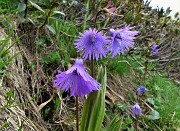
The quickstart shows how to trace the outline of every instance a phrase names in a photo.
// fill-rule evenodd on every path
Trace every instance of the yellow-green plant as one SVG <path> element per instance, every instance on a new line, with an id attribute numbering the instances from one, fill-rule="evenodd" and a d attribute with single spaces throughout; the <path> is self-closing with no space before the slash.
<path id="1" fill-rule="evenodd" d="M 84 105 L 84 106 L 81 119 L 80 131 L 100 131 L 102 124 L 105 112 L 105 95 L 107 79 L 106 70 L 101 67 L 98 75 L 97 80 L 101 81 L 101 82 L 103 86 L 101 90 L 99 91 L 92 92 L 88 97 Z"/>

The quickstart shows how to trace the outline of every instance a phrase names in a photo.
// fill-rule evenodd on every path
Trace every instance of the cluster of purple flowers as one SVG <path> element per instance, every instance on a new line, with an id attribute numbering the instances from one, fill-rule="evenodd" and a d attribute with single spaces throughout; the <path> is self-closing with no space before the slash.
<path id="1" fill-rule="evenodd" d="M 138 115 L 142 114 L 142 110 L 137 102 L 133 107 L 132 105 L 132 113 L 136 115 Z M 146 92 L 146 88 L 143 86 L 139 86 L 137 90 L 137 93 L 138 95 L 143 94 Z"/>
<path id="2" fill-rule="evenodd" d="M 157 45 L 155 44 L 154 43 L 151 47 L 152 51 L 153 56 L 154 55 L 158 53 Z"/>
<path id="3" fill-rule="evenodd" d="M 74 45 L 77 50 L 77 52 L 82 52 L 82 57 L 85 61 L 87 59 L 91 60 L 94 59 L 98 60 L 99 58 L 106 57 L 108 52 L 112 53 L 112 57 L 114 57 L 119 54 L 123 54 L 131 47 L 133 47 L 135 36 L 139 33 L 136 31 L 131 31 L 129 30 L 133 28 L 128 25 L 121 29 L 113 30 L 115 29 L 110 29 L 110 36 L 105 36 L 102 32 L 95 29 L 90 29 L 85 31 L 83 35 L 81 32 L 79 37 L 76 41 Z M 101 84 L 99 83 L 88 74 L 85 69 L 83 65 L 83 60 L 81 59 L 77 59 L 74 65 L 68 70 L 64 72 L 59 72 L 56 76 L 54 82 L 54 87 L 59 87 L 57 88 L 66 91 L 70 89 L 70 95 L 73 96 L 78 96 L 83 97 L 88 94 L 101 88 Z"/>
<path id="4" fill-rule="evenodd" d="M 75 45 L 75 48 L 77 48 L 77 52 L 82 52 L 82 58 L 86 60 L 87 59 L 89 59 L 90 60 L 95 58 L 97 61 L 99 58 L 106 57 L 106 55 L 109 51 L 112 55 L 112 57 L 114 57 L 121 53 L 122 54 L 128 50 L 129 50 L 130 47 L 133 47 L 135 36 L 139 33 L 136 31 L 131 31 L 129 30 L 133 28 L 128 25 L 129 26 L 126 26 L 122 29 L 116 29 L 118 30 L 110 29 L 110 36 L 107 36 L 103 35 L 103 33 L 99 31 L 99 32 L 95 29 L 90 29 L 85 31 L 84 34 L 80 33 L 80 35 L 78 39 L 74 45 Z"/>

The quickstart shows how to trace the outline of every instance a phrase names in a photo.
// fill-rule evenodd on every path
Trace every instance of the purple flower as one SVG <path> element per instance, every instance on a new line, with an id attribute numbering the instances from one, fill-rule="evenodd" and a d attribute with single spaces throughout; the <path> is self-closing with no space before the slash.
<path id="1" fill-rule="evenodd" d="M 157 45 L 155 44 L 154 44 L 151 46 L 152 52 L 153 55 L 158 53 Z"/>
<path id="2" fill-rule="evenodd" d="M 121 53 L 124 54 L 125 51 L 129 50 L 129 47 L 133 47 L 135 36 L 136 35 L 139 33 L 136 31 L 131 31 L 129 30 L 133 28 L 132 26 L 131 28 L 129 24 L 127 27 L 126 25 L 123 29 L 113 30 L 115 29 L 110 29 L 110 36 L 112 37 L 111 44 L 109 50 L 110 50 L 112 54 L 112 58 Z"/>
<path id="3" fill-rule="evenodd" d="M 143 86 L 139 86 L 138 90 L 137 91 L 138 94 L 144 94 L 146 90 L 147 89 Z"/>
<path id="4" fill-rule="evenodd" d="M 70 89 L 70 95 L 73 96 L 78 96 L 83 97 L 88 94 L 92 92 L 93 91 L 98 90 L 101 86 L 101 84 L 99 83 L 90 76 L 86 71 L 83 65 L 83 60 L 81 59 L 76 59 L 75 63 L 71 68 L 64 72 L 60 72 L 60 73 L 56 75 L 56 77 L 54 81 L 54 87 L 59 87 L 57 88 L 63 90 L 68 91 L 66 90 Z"/>
<path id="5" fill-rule="evenodd" d="M 99 58 L 106 57 L 107 49 L 107 45 L 109 44 L 109 40 L 107 40 L 107 37 L 100 32 L 99 33 L 96 29 L 92 29 L 90 28 L 89 30 L 85 30 L 84 34 L 80 33 L 79 39 L 77 41 L 76 39 L 75 48 L 77 48 L 77 52 L 81 52 L 82 51 L 83 55 L 82 53 L 82 58 L 86 60 L 87 59 L 92 60 L 90 59 L 95 59 L 95 57 L 97 61 Z"/>
<path id="6" fill-rule="evenodd" d="M 138 103 L 136 103 L 132 108 L 132 113 L 136 115 L 140 115 L 142 112 L 142 111 Z"/>

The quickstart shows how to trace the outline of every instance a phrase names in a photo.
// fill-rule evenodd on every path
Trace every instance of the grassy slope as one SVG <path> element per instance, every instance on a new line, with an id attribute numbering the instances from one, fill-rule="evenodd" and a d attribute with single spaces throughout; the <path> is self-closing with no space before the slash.
<path id="1" fill-rule="evenodd" d="M 115 99 L 121 99 L 117 97 L 113 99 L 113 93 L 108 96 L 110 100 L 111 105 L 107 104 L 107 117 L 111 118 L 110 116 L 118 115 L 124 117 L 122 127 L 124 129 L 131 129 L 134 125 L 133 116 L 130 112 L 130 108 L 136 101 L 135 91 L 139 85 L 144 85 L 148 90 L 146 94 L 142 99 L 152 108 L 158 111 L 160 115 L 160 119 L 156 120 L 150 120 L 146 118 L 150 111 L 149 106 L 142 104 L 143 112 L 148 113 L 141 117 L 140 121 L 140 128 L 147 130 L 155 130 L 159 129 L 164 130 L 173 130 L 175 126 L 179 124 L 180 112 L 180 106 L 178 102 L 180 101 L 180 91 L 179 87 L 174 84 L 169 78 L 165 78 L 165 75 L 161 76 L 156 71 L 155 73 L 150 71 L 146 78 L 145 83 L 143 79 L 144 75 L 144 64 L 143 55 L 137 55 L 135 51 L 135 54 L 133 54 L 134 59 L 128 55 L 117 57 L 114 59 L 109 58 L 101 60 L 97 65 L 103 64 L 107 66 L 108 74 L 111 74 L 112 76 L 108 75 L 110 80 L 115 80 L 114 84 L 109 84 L 109 86 L 114 92 L 118 92 L 126 101 L 121 100 L 113 101 Z M 75 22 L 73 18 L 67 20 L 63 20 L 56 22 L 49 20 L 49 24 L 54 28 L 56 33 L 52 35 L 52 31 L 45 27 L 44 28 L 48 30 L 45 34 L 41 34 L 39 40 L 33 41 L 38 45 L 32 45 L 35 47 L 37 46 L 40 59 L 41 68 L 48 79 L 46 84 L 51 86 L 43 86 L 39 77 L 38 84 L 39 88 L 35 90 L 41 90 L 36 94 L 40 93 L 39 99 L 35 99 L 34 103 L 38 105 L 40 103 L 47 101 L 51 94 L 53 76 L 56 69 L 67 69 L 70 63 L 71 58 L 75 58 L 77 54 L 76 53 L 73 47 L 74 37 L 70 37 L 62 33 L 64 32 L 72 36 L 78 36 L 78 31 L 82 30 L 82 27 L 78 27 Z M 62 119 L 70 119 L 63 125 L 71 125 L 66 128 L 70 128 L 73 124 L 74 116 L 74 111 L 70 109 L 74 107 L 73 101 L 68 100 L 66 96 L 62 98 L 60 93 L 60 95 L 57 94 L 54 96 L 54 100 L 45 106 L 40 113 L 42 121 L 45 121 L 46 125 L 49 123 L 54 124 L 58 121 Z M 31 70 L 32 68 L 36 69 L 36 63 L 34 64 L 27 63 L 28 56 L 26 59 L 24 57 L 24 63 L 25 67 L 24 74 L 32 75 Z M 125 21 L 129 23 L 137 24 L 139 22 L 144 22 L 138 19 L 131 20 L 133 16 L 132 12 L 128 12 Z M 36 123 L 35 117 L 31 113 L 35 111 L 31 106 L 27 104 L 23 109 L 31 107 L 33 111 L 26 116 L 30 118 Z M 142 31 L 141 37 L 143 37 L 143 31 L 150 30 L 146 26 L 144 27 L 138 29 Z M 7 24 L 8 22 L 1 18 L 1 22 L 6 25 L 5 28 L 8 28 Z M 153 69 L 154 65 L 150 63 L 148 68 Z M 60 109 L 62 105 L 59 96 L 63 101 L 63 109 Z M 163 26 L 163 20 L 156 19 L 159 24 L 161 21 Z M 141 48 L 139 49 L 144 49 L 144 47 L 140 47 L 140 43 L 135 46 Z M 5 14 L 6 19 L 9 16 L 5 9 L 3 9 L 7 14 Z M 32 86 L 30 83 L 25 90 L 27 90 Z M 146 100 L 151 97 L 151 101 L 149 104 Z M 50 126 L 53 128 L 58 130 L 58 126 Z M 19 96 L 15 95 L 16 100 L 20 100 Z M 145 44 L 145 39 L 139 39 L 138 43 L 142 40 Z M 58 112 L 64 110 L 60 117 Z M 31 55 L 36 59 L 36 55 L 32 53 Z M 145 19 L 149 20 L 149 17 L 144 16 Z M 49 47 L 54 47 L 53 49 L 49 50 Z M 33 43 L 23 43 L 27 45 Z M 25 101 L 29 99 L 24 97 Z M 32 14 L 36 15 L 36 13 L 31 12 Z M 109 24 L 114 21 L 110 21 Z M 9 83 L 6 80 L 5 83 Z M 34 90 L 30 90 L 32 93 Z M 49 42 L 51 44 L 48 46 Z M 89 65 L 87 62 L 87 67 Z M 150 18 L 152 17 L 150 14 Z M 9 72 L 10 74 L 13 72 Z"/>

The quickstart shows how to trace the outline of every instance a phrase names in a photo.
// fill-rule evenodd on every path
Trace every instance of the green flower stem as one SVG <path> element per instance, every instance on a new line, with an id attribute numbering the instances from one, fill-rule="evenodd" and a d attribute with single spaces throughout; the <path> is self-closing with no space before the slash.
<path id="1" fill-rule="evenodd" d="M 78 96 L 76 96 L 76 131 L 79 131 L 79 119 L 78 115 L 79 111 L 78 106 Z"/>
<path id="2" fill-rule="evenodd" d="M 138 131 L 138 115 L 135 115 L 136 120 L 135 121 L 135 130 Z"/>
<path id="3" fill-rule="evenodd" d="M 94 59 L 92 59 L 91 62 L 91 74 L 94 79 Z"/>

